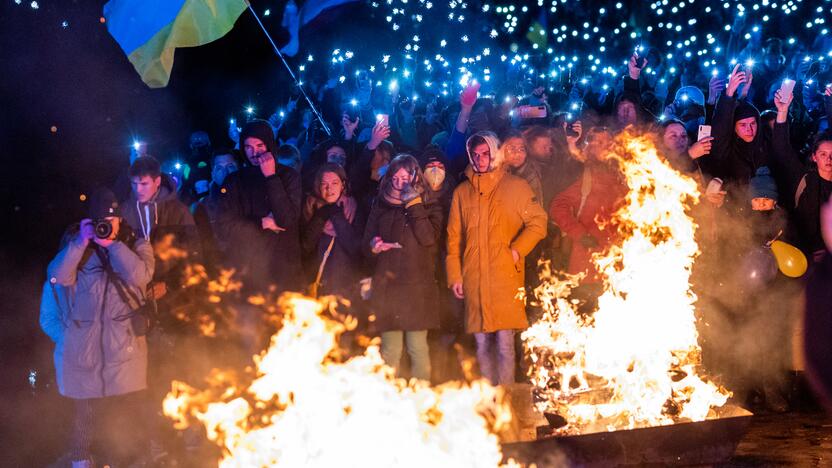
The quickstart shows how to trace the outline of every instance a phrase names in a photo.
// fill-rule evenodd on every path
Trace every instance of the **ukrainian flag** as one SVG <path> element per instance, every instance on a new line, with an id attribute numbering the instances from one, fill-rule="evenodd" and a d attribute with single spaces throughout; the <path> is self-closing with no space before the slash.
<path id="1" fill-rule="evenodd" d="M 230 31 L 237 19 L 248 6 L 246 0 L 110 0 L 104 7 L 103 12 L 109 32 L 119 44 L 145 83 L 152 88 L 165 87 L 169 81 L 176 48 L 200 46 L 218 39 Z"/>

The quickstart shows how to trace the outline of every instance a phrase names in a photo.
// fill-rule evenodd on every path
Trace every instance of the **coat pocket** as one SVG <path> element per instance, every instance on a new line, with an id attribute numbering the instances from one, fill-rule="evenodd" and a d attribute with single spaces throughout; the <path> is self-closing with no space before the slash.
<path id="1" fill-rule="evenodd" d="M 74 321 L 66 328 L 62 342 L 63 348 L 63 357 L 66 366 L 77 369 L 91 370 L 101 363 L 99 335 L 98 332 L 101 328 L 93 326 L 92 322 L 84 324 L 78 321 Z"/>

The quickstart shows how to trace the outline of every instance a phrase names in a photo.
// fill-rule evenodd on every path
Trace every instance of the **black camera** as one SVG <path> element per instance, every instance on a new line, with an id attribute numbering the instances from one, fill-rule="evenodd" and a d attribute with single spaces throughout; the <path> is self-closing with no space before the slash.
<path id="1" fill-rule="evenodd" d="M 110 220 L 104 218 L 91 221 L 94 229 L 95 236 L 100 239 L 106 239 L 110 238 L 113 232 L 113 226 Z"/>

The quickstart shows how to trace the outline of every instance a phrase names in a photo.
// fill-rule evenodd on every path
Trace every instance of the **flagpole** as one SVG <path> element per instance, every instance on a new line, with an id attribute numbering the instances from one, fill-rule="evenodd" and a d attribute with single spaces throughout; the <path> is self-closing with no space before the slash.
<path id="1" fill-rule="evenodd" d="M 254 10 L 250 3 L 246 1 L 249 10 L 254 17 L 269 41 L 274 51 L 280 59 L 291 77 L 309 105 L 312 111 L 321 124 L 324 130 L 329 137 L 333 137 L 331 131 L 322 116 L 309 97 L 306 92 L 282 54 L 257 14 Z"/>

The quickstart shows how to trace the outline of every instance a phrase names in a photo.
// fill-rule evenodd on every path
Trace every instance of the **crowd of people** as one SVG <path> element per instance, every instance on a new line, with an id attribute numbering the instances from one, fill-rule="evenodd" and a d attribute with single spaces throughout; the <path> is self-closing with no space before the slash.
<path id="1" fill-rule="evenodd" d="M 456 101 L 446 102 L 440 93 L 417 102 L 396 88 L 374 86 L 366 71 L 356 73 L 355 83 L 326 82 L 313 95 L 332 135 L 317 121 L 319 113 L 292 100 L 281 116 L 231 123 L 229 148 L 214 148 L 205 131 L 191 135 L 191 157 L 171 168 L 137 148 L 121 179 L 90 197 L 89 216 L 67 232 L 61 250 L 49 266 L 41 319 L 45 331 L 57 343 L 56 365 L 61 394 L 76 400 L 77 414 L 73 429 L 73 459 L 82 467 L 90 458 L 90 432 L 100 401 L 146 389 L 149 357 L 164 351 L 146 336 L 145 304 L 157 304 L 157 315 L 182 286 L 182 264 L 203 262 L 211 271 L 233 267 L 247 292 L 296 291 L 347 298 L 369 333 L 380 335 L 382 357 L 403 376 L 438 382 L 459 376 L 452 345 L 471 341 L 482 375 L 495 384 L 513 384 L 518 367 L 516 332 L 525 329 L 534 313 L 517 293 L 538 283 L 537 266 L 541 258 L 561 272 L 589 272 L 574 294 L 589 314 L 602 286 L 590 258 L 614 242 L 612 230 L 599 228 L 616 210 L 628 190 L 621 171 L 606 155 L 619 134 L 631 128 L 651 136 L 671 166 L 697 180 L 704 197 L 694 210 L 703 254 L 693 278 L 703 314 L 722 327 L 719 337 L 704 335 L 705 360 L 726 374 L 743 375 L 737 368 L 752 369 L 743 388 L 763 395 L 770 409 L 786 410 L 782 379 L 792 362 L 783 340 L 758 340 L 763 329 L 791 337 L 794 303 L 806 280 L 776 274 L 757 252 L 777 238 L 797 246 L 810 263 L 807 277 L 829 280 L 832 238 L 823 235 L 822 206 L 832 197 L 832 134 L 826 133 L 832 113 L 832 85 L 817 87 L 822 78 L 817 66 L 784 57 L 778 39 L 765 42 L 760 66 L 737 62 L 727 79 L 682 72 L 661 97 L 655 76 L 642 72 L 658 54 L 632 54 L 615 93 L 603 93 L 577 81 L 559 90 L 536 85 L 527 96 L 502 102 L 479 94 L 479 83 L 467 83 Z M 757 340 L 747 353 L 730 348 Z"/>

